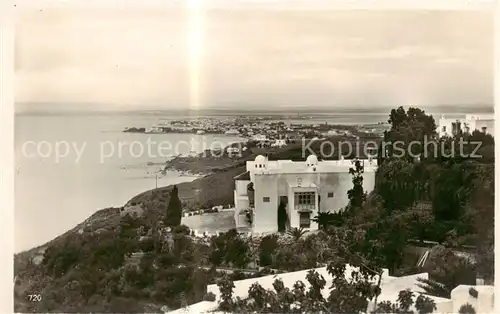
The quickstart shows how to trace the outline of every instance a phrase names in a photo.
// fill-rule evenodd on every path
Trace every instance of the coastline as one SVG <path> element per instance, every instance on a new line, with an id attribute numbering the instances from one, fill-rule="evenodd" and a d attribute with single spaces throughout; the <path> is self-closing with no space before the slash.
<path id="1" fill-rule="evenodd" d="M 161 172 L 168 176 L 168 172 L 172 171 L 178 173 L 187 180 L 180 183 L 170 184 L 156 188 L 144 190 L 129 197 L 121 206 L 122 206 L 134 200 L 142 199 L 146 199 L 151 195 L 152 191 L 167 192 L 174 185 L 178 185 L 180 197 L 186 207 L 194 208 L 209 208 L 220 205 L 229 205 L 233 203 L 233 192 L 234 188 L 233 178 L 246 170 L 246 161 L 254 159 L 256 155 L 263 153 L 261 148 L 256 148 L 248 145 L 249 149 L 239 156 L 229 157 L 226 153 L 221 157 L 214 157 L 206 151 L 193 156 L 184 156 L 180 155 L 171 158 L 165 162 L 147 162 L 151 165 L 163 165 Z M 70 227 L 53 238 L 42 244 L 16 252 L 15 255 L 36 250 L 44 247 L 48 245 L 53 241 L 73 231 L 81 224 L 95 216 L 99 217 L 100 213 L 111 208 L 116 209 L 120 207 L 120 203 L 112 207 L 102 207 L 91 214 L 82 222 L 73 227 Z M 290 145 L 284 148 L 268 149 L 270 156 L 294 159 L 300 157 L 300 145 Z M 225 150 L 229 147 L 235 144 L 230 144 L 223 149 Z M 317 142 L 316 146 L 321 142 Z"/>
<path id="2" fill-rule="evenodd" d="M 96 210 L 79 223 L 75 225 L 71 226 L 67 229 L 46 242 L 42 244 L 36 245 L 30 248 L 26 249 L 21 249 L 20 251 L 14 252 L 14 256 L 21 255 L 29 252 L 38 251 L 43 249 L 55 241 L 67 235 L 72 234 L 77 232 L 80 228 L 88 226 L 93 222 L 98 222 L 106 219 L 106 217 L 112 220 L 113 218 L 112 212 L 116 211 L 117 214 L 119 207 L 104 207 Z M 169 170 L 175 172 L 179 174 L 179 177 L 185 178 L 185 181 L 176 184 L 192 183 L 192 182 L 204 177 L 205 175 L 193 173 L 189 171 L 185 171 Z M 136 197 L 148 191 L 148 190 L 142 192 L 136 193 L 131 195 L 128 199 L 122 206 L 129 202 Z M 170 184 L 162 187 L 158 187 L 158 189 L 169 188 L 175 184 Z M 162 165 L 165 163 L 161 163 Z"/>

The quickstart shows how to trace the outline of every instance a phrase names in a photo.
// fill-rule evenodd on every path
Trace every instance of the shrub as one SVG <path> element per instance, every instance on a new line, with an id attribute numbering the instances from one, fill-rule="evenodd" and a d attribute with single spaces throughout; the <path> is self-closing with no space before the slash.
<path id="1" fill-rule="evenodd" d="M 155 246 L 154 240 L 151 238 L 147 238 L 140 242 L 139 243 L 139 249 L 144 252 L 150 252 L 154 250 Z"/>
<path id="2" fill-rule="evenodd" d="M 273 260 L 272 259 L 272 255 L 278 247 L 278 237 L 275 235 L 268 235 L 264 237 L 263 237 L 261 242 L 259 245 L 259 264 L 263 267 L 272 265 Z"/>
<path id="3" fill-rule="evenodd" d="M 236 281 L 245 279 L 248 277 L 242 271 L 238 270 L 237 270 L 233 272 L 230 277 L 232 281 Z"/>
<path id="4" fill-rule="evenodd" d="M 417 297 L 415 304 L 415 307 L 417 310 L 419 314 L 423 314 L 430 313 L 434 312 L 437 308 L 435 302 L 430 298 L 421 294 Z"/>
<path id="5" fill-rule="evenodd" d="M 476 312 L 474 308 L 471 304 L 467 303 L 467 304 L 462 305 L 459 310 L 459 313 L 462 314 L 476 314 Z"/>
<path id="6" fill-rule="evenodd" d="M 478 296 L 478 292 L 475 288 L 471 287 L 469 290 L 469 295 L 470 295 L 475 298 L 479 297 Z"/>
<path id="7" fill-rule="evenodd" d="M 209 292 L 205 294 L 203 298 L 204 301 L 212 301 L 210 302 L 216 301 L 216 295 L 211 292 Z"/>
<path id="8" fill-rule="evenodd" d="M 182 207 L 181 202 L 178 195 L 178 190 L 177 186 L 174 185 L 174 186 L 170 195 L 170 198 L 169 203 L 167 209 L 165 220 L 165 224 L 172 227 L 179 226 L 181 222 L 182 212 Z"/>
<path id="9" fill-rule="evenodd" d="M 178 225 L 180 226 L 175 226 L 173 229 L 173 233 L 178 234 L 190 235 L 190 228 L 185 225 Z"/>

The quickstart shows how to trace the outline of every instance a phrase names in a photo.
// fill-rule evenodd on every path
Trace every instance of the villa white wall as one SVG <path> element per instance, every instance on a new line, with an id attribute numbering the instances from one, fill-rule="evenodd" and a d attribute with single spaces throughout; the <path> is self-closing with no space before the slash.
<path id="1" fill-rule="evenodd" d="M 352 188 L 352 178 L 349 173 L 343 172 L 345 173 L 328 173 L 322 174 L 320 186 L 321 199 L 320 210 L 322 212 L 337 212 L 344 208 L 348 203 L 347 191 Z M 333 197 L 329 198 L 327 194 L 333 192 Z"/>
<path id="2" fill-rule="evenodd" d="M 475 123 L 475 129 L 481 131 L 483 127 L 486 127 L 486 133 L 489 134 L 494 135 L 494 120 L 476 120 Z"/>
<path id="3" fill-rule="evenodd" d="M 236 228 L 247 227 L 248 227 L 248 223 L 246 219 L 246 215 L 243 211 L 249 208 L 249 201 L 247 196 L 243 196 L 237 195 L 237 194 L 236 190 L 234 193 L 235 207 L 234 212 L 234 216 L 235 224 Z"/>
<path id="4" fill-rule="evenodd" d="M 238 195 L 247 195 L 247 188 L 248 184 L 252 181 L 248 180 L 235 180 L 235 190 L 237 191 Z"/>
<path id="5" fill-rule="evenodd" d="M 258 156 L 255 161 L 247 161 L 247 169 L 250 173 L 250 181 L 236 181 L 235 203 L 238 210 L 245 209 L 248 204 L 248 198 L 243 196 L 247 194 L 247 183 L 254 182 L 255 195 L 253 231 L 257 233 L 270 232 L 276 232 L 278 228 L 277 219 L 277 211 L 281 196 L 287 196 L 288 200 L 287 212 L 289 219 L 290 227 L 300 227 L 300 213 L 294 209 L 294 194 L 297 190 L 298 177 L 302 180 L 302 187 L 310 186 L 310 190 L 318 193 L 316 200 L 316 208 L 309 214 L 313 219 L 320 211 L 336 212 L 344 208 L 348 203 L 347 193 L 352 187 L 352 177 L 349 173 L 349 169 L 353 166 L 353 160 L 322 161 L 315 164 L 309 164 L 305 162 L 294 162 L 287 160 L 269 161 L 262 156 Z M 370 192 L 374 189 L 375 182 L 376 160 L 363 160 L 365 167 L 363 187 L 365 191 Z M 310 231 L 318 228 L 316 222 L 311 222 Z M 263 197 L 270 197 L 270 202 L 264 202 Z M 327 196 L 333 191 L 333 197 Z M 318 196 L 321 196 L 321 202 L 318 202 Z M 234 220 L 238 221 L 236 215 Z"/>
<path id="6" fill-rule="evenodd" d="M 345 174 L 339 173 L 340 174 L 326 173 L 320 174 L 319 194 L 321 198 L 319 209 L 319 212 L 329 212 L 327 211 L 336 212 L 339 206 L 335 204 L 341 200 L 341 196 L 338 191 L 341 190 L 342 182 L 342 178 Z M 333 197 L 329 198 L 327 194 L 333 191 Z"/>
<path id="7" fill-rule="evenodd" d="M 321 198 L 320 207 L 320 212 L 337 212 L 346 207 L 349 201 L 348 198 L 347 193 L 353 186 L 352 179 L 352 175 L 345 173 L 325 173 L 321 174 L 320 191 Z M 363 189 L 369 193 L 374 190 L 375 182 L 375 172 L 372 171 L 363 173 Z M 334 194 L 332 198 L 327 197 L 329 192 L 333 192 Z"/>
<path id="8" fill-rule="evenodd" d="M 174 314 L 190 314 L 213 313 L 218 307 L 218 302 L 214 301 L 202 301 L 197 303 L 189 305 L 187 308 L 181 308 L 174 311 L 167 312 L 165 313 Z"/>
<path id="9" fill-rule="evenodd" d="M 397 303 L 399 296 L 399 292 L 403 290 L 409 289 L 414 292 L 413 301 L 415 302 L 419 295 L 426 292 L 419 285 L 418 278 L 425 279 L 429 279 L 428 273 L 420 273 L 412 275 L 399 277 L 383 277 L 381 284 L 382 294 L 377 299 L 377 304 L 386 301 L 393 303 Z M 425 295 L 434 301 L 436 305 L 435 313 L 452 313 L 452 300 L 450 299 L 435 297 L 436 296 Z M 374 300 L 370 300 L 367 308 L 367 312 L 372 312 L 375 305 Z M 412 311 L 416 313 L 415 303 L 410 309 Z"/>
<path id="10" fill-rule="evenodd" d="M 239 212 L 243 210 L 248 209 L 249 205 L 248 195 L 247 191 L 247 187 L 250 182 L 250 180 L 235 180 L 234 199 L 235 215 L 236 225 L 238 228 L 238 220 L 237 222 Z"/>
<path id="11" fill-rule="evenodd" d="M 248 197 L 242 197 L 240 196 L 238 200 L 238 202 L 239 206 L 237 207 L 239 211 L 248 209 L 249 207 L 249 201 Z"/>
<path id="12" fill-rule="evenodd" d="M 238 228 L 246 228 L 250 227 L 250 223 L 249 225 L 246 215 L 247 214 L 235 214 L 235 220 L 237 229 Z"/>
<path id="13" fill-rule="evenodd" d="M 278 194 L 278 176 L 272 175 L 256 175 L 254 183 L 255 194 L 253 231 L 257 233 L 268 232 L 278 232 L 277 217 L 277 212 L 279 199 Z M 267 202 L 262 201 L 264 197 L 269 197 L 271 201 Z"/>
<path id="14" fill-rule="evenodd" d="M 461 306 L 467 303 L 471 304 L 477 313 L 494 313 L 494 286 L 464 286 L 462 285 L 454 289 L 451 294 L 451 299 L 440 298 L 427 295 L 436 303 L 436 309 L 433 313 L 458 313 Z M 248 297 L 248 291 L 252 284 L 258 283 L 265 289 L 269 289 L 273 290 L 272 284 L 277 279 L 281 279 L 286 287 L 292 287 L 296 280 L 300 280 L 304 282 L 307 290 L 309 284 L 305 278 L 309 269 L 300 271 L 235 281 L 234 284 L 233 296 L 244 299 Z M 384 270 L 381 285 L 381 293 L 377 299 L 377 303 L 385 301 L 397 302 L 398 292 L 410 288 L 414 293 L 414 301 L 422 291 L 417 285 L 416 277 L 427 277 L 426 273 L 402 277 L 389 277 L 387 270 Z M 212 293 L 217 297 L 215 302 L 204 301 L 190 305 L 189 307 L 170 312 L 168 313 L 204 313 L 216 310 L 221 297 L 219 289 L 216 284 L 207 285 L 207 291 Z M 323 297 L 327 298 L 329 294 L 332 280 L 330 274 L 326 271 L 326 267 L 314 269 L 325 278 L 326 284 L 322 292 Z M 478 291 L 478 298 L 471 297 L 468 290 L 473 287 Z M 350 277 L 352 267 L 346 264 L 346 280 Z M 366 311 L 369 312 L 373 309 L 374 304 L 373 300 L 370 300 Z M 415 311 L 415 305 L 410 309 Z"/>
<path id="15" fill-rule="evenodd" d="M 451 312 L 458 313 L 461 306 L 467 303 L 471 304 L 474 308 L 476 313 L 494 313 L 494 286 L 477 286 L 461 285 L 454 289 L 451 293 L 451 298 L 453 302 L 453 308 Z M 470 288 L 475 288 L 478 292 L 477 298 L 472 297 L 469 292 Z"/>
<path id="16" fill-rule="evenodd" d="M 305 278 L 310 269 L 298 271 L 265 276 L 257 278 L 253 278 L 236 281 L 234 283 L 233 297 L 239 297 L 243 299 L 248 298 L 248 290 L 254 283 L 258 283 L 265 289 L 275 290 L 272 285 L 276 279 L 281 279 L 286 287 L 291 288 L 297 280 L 302 281 L 308 290 L 310 284 Z M 313 269 L 317 272 L 325 279 L 326 283 L 322 293 L 326 299 L 329 295 L 333 277 L 328 272 L 326 267 L 321 267 Z M 210 292 L 215 294 L 217 303 L 219 300 L 221 295 L 217 284 L 207 285 L 207 293 Z M 351 277 L 351 272 L 358 269 L 349 265 L 346 265 L 345 277 L 348 281 Z M 384 279 L 389 278 L 387 269 L 384 268 L 382 278 Z M 373 278 L 373 283 L 376 283 L 377 278 Z M 382 293 L 384 291 L 382 285 Z"/>
<path id="17" fill-rule="evenodd" d="M 363 175 L 363 189 L 368 193 L 372 192 L 374 190 L 375 186 L 376 171 L 374 170 L 375 171 L 364 172 Z M 352 176 L 351 179 L 351 187 L 348 189 L 352 188 Z"/>

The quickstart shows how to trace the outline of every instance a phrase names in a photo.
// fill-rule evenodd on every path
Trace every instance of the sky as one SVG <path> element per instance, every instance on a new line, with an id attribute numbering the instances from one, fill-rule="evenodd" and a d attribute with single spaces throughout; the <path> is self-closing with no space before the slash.
<path id="1" fill-rule="evenodd" d="M 493 104 L 493 17 L 491 13 L 478 11 L 296 11 L 247 9 L 243 10 L 180 8 L 154 9 L 82 9 L 60 8 L 28 9 L 18 12 L 15 38 L 16 78 L 16 112 L 49 107 L 56 110 L 87 109 L 114 110 L 153 109 L 191 109 L 224 107 L 277 109 L 281 108 L 311 106 L 319 108 L 389 106 L 404 104 L 421 104 L 427 106 L 447 104 Z"/>

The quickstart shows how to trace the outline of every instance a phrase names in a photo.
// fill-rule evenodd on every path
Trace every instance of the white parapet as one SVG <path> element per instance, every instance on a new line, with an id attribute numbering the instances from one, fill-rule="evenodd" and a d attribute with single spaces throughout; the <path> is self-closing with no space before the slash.
<path id="1" fill-rule="evenodd" d="M 476 313 L 495 313 L 494 304 L 494 286 L 479 286 L 461 285 L 452 290 L 451 294 L 451 298 L 453 302 L 452 313 L 458 313 L 461 306 L 466 304 L 470 304 L 474 308 Z M 475 290 L 477 292 L 477 296 L 475 296 L 471 289 Z"/>

